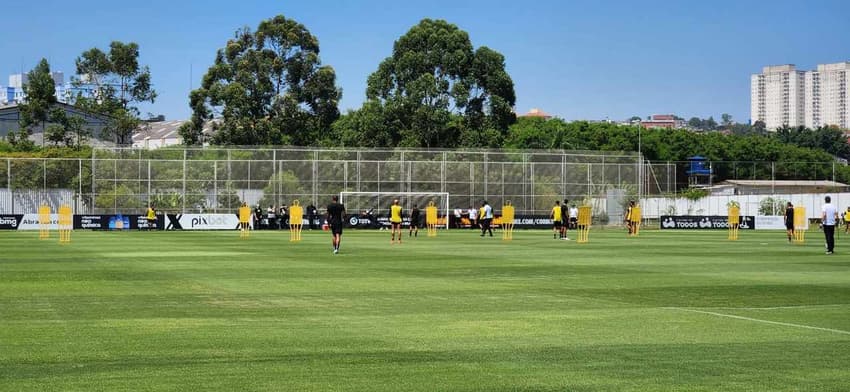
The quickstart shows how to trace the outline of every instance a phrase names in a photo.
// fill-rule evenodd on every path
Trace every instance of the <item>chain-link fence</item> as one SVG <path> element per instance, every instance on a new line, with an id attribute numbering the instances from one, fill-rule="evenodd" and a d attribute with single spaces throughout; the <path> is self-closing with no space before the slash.
<path id="1" fill-rule="evenodd" d="M 140 213 L 150 203 L 165 212 L 231 212 L 244 202 L 250 205 L 279 206 L 298 199 L 303 205 L 312 202 L 321 205 L 342 191 L 367 192 L 445 192 L 451 194 L 452 208 L 475 206 L 485 199 L 497 207 L 509 200 L 520 214 L 548 213 L 555 199 L 582 200 L 597 197 L 613 187 L 635 193 L 639 183 L 638 154 L 559 151 L 361 150 L 320 149 L 223 149 L 207 148 L 146 150 L 130 149 L 95 150 L 90 159 L 40 159 L 6 158 L 1 161 L 0 210 L 9 213 L 34 213 L 36 205 L 70 203 L 77 213 Z"/>
<path id="2" fill-rule="evenodd" d="M 841 181 L 847 172 L 845 165 L 834 162 L 705 162 L 709 175 L 694 176 L 692 162 L 654 162 L 641 165 L 637 153 L 554 151 L 375 150 L 287 148 L 176 149 L 168 148 L 156 150 L 126 149 L 95 149 L 89 159 L 0 158 L 0 213 L 33 213 L 41 203 L 56 207 L 64 202 L 72 205 L 78 214 L 141 213 L 150 202 L 163 212 L 233 212 L 243 201 L 250 205 L 281 206 L 297 199 L 303 204 L 323 205 L 340 192 L 445 192 L 451 194 L 451 209 L 478 206 L 483 199 L 498 207 L 510 200 L 518 214 L 548 214 L 554 201 L 566 199 L 594 204 L 594 214 L 617 213 L 611 200 L 665 198 L 670 201 L 658 204 L 657 211 L 673 210 L 676 201 L 690 196 L 684 192 L 695 186 L 710 194 L 777 194 L 814 193 L 810 190 L 784 188 L 783 180 L 804 180 Z M 729 180 L 761 180 L 762 184 L 749 187 L 728 185 Z M 841 191 L 840 186 L 824 186 L 823 192 Z"/>
<path id="3" fill-rule="evenodd" d="M 725 182 L 738 180 L 757 181 L 770 181 L 757 188 L 751 188 L 744 190 L 748 194 L 762 194 L 783 193 L 782 189 L 776 189 L 779 184 L 781 188 L 782 181 L 829 181 L 847 183 L 848 172 L 845 164 L 837 162 L 765 162 L 743 161 L 705 161 L 701 167 L 710 174 L 697 174 L 695 169 L 693 161 L 676 161 L 674 162 L 655 162 L 645 165 L 647 171 L 645 188 L 651 194 L 673 195 L 678 191 L 691 187 L 710 188 L 718 189 L 717 187 Z"/>

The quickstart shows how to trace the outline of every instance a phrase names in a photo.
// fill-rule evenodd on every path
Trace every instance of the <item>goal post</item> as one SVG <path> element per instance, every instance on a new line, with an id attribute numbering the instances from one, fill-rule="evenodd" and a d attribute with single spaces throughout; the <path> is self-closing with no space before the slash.
<path id="1" fill-rule="evenodd" d="M 365 192 L 343 191 L 339 193 L 339 199 L 340 203 L 344 204 L 348 214 L 351 215 L 364 211 L 371 212 L 376 215 L 389 214 L 389 207 L 396 198 L 399 202 L 406 214 L 409 214 L 413 206 L 417 206 L 422 212 L 422 217 L 424 217 L 425 209 L 432 201 L 445 221 L 445 228 L 449 229 L 450 196 L 448 192 Z"/>

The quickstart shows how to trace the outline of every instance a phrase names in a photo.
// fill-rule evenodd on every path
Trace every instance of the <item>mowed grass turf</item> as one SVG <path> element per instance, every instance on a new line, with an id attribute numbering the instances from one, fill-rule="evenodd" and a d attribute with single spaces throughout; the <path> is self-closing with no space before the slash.
<path id="1" fill-rule="evenodd" d="M 850 239 L 839 238 L 836 255 L 824 255 L 822 233 L 812 231 L 805 246 L 789 245 L 782 232 L 742 232 L 739 242 L 726 241 L 726 232 L 642 232 L 640 238 L 627 238 L 622 230 L 593 230 L 590 244 L 553 240 L 550 231 L 518 231 L 511 243 L 464 230 L 441 232 L 437 238 L 418 237 L 390 246 L 388 231 L 345 231 L 341 254 L 332 255 L 329 233 L 305 232 L 301 243 L 289 243 L 287 232 L 253 232 L 250 239 L 240 240 L 237 232 L 74 232 L 71 245 L 59 246 L 55 232 L 50 240 L 38 241 L 38 232 L 0 232 L 0 390 L 127 391 L 163 390 L 362 391 L 847 391 L 850 381 Z"/>

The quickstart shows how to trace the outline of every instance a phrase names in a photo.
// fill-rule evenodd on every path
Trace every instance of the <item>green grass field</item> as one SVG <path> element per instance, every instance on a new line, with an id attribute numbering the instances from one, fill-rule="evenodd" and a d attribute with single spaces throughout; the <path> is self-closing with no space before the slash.
<path id="1" fill-rule="evenodd" d="M 348 391 L 848 391 L 850 383 L 850 237 L 839 238 L 836 255 L 825 256 L 821 232 L 810 232 L 806 246 L 789 245 L 781 232 L 742 232 L 740 242 L 726 241 L 726 232 L 645 232 L 629 240 L 621 230 L 595 230 L 589 244 L 553 240 L 549 231 L 518 231 L 513 242 L 481 237 L 471 231 L 440 232 L 437 238 L 423 237 L 390 246 L 388 232 L 346 231 L 340 255 L 333 255 L 327 232 L 305 232 L 302 243 L 290 243 L 286 232 L 256 232 L 246 241 L 235 232 L 74 232 L 72 245 L 59 246 L 55 231 L 50 241 L 38 241 L 38 232 L 0 232 L 0 391 L 128 391 L 163 390 Z"/>

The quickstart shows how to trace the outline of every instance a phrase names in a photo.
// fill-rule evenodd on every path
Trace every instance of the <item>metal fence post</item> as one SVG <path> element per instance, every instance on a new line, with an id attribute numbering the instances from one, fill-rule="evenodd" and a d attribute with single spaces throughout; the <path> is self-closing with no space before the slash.
<path id="1" fill-rule="evenodd" d="M 484 153 L 483 172 L 483 177 L 484 181 L 483 186 L 484 186 L 483 197 L 486 200 L 489 194 L 489 189 L 488 185 L 489 181 L 489 153 L 485 151 Z"/>
<path id="2" fill-rule="evenodd" d="M 147 189 L 148 201 L 150 205 L 151 199 L 151 161 L 149 158 L 147 161 Z"/>
<path id="3" fill-rule="evenodd" d="M 119 194 L 118 192 L 117 165 L 118 159 L 113 158 L 113 209 L 112 213 L 117 215 L 118 211 L 117 207 Z"/>
<path id="4" fill-rule="evenodd" d="M 406 191 L 405 190 L 405 177 L 404 173 L 405 167 L 405 151 L 402 150 L 400 153 L 400 158 L 398 163 L 399 167 L 399 190 L 402 192 Z"/>
<path id="5" fill-rule="evenodd" d="M 775 194 L 775 162 L 771 162 L 771 194 Z"/>
<path id="6" fill-rule="evenodd" d="M 91 168 L 91 196 L 93 211 L 97 212 L 96 195 L 96 180 L 95 149 L 92 149 Z"/>
<path id="7" fill-rule="evenodd" d="M 273 183 L 275 184 L 274 189 L 275 194 L 274 197 L 274 203 L 276 207 L 281 205 L 280 201 L 281 199 L 280 195 L 282 190 L 281 182 L 279 178 L 278 163 L 276 157 L 277 153 L 276 155 L 277 149 L 272 150 L 273 154 L 272 158 L 273 170 Z"/>
<path id="8" fill-rule="evenodd" d="M 185 203 L 186 199 L 186 188 L 187 172 L 186 174 L 187 168 L 187 150 L 183 149 L 183 168 L 182 191 L 182 197 L 181 199 L 182 203 L 181 212 L 185 214 L 186 212 L 186 207 Z"/>
<path id="9" fill-rule="evenodd" d="M 82 178 L 83 180 L 82 171 L 82 159 L 77 159 L 78 163 L 78 182 L 79 192 L 76 198 L 75 212 L 79 213 L 81 212 L 81 200 L 83 196 L 82 185 Z"/>
<path id="10" fill-rule="evenodd" d="M 14 197 L 12 184 L 11 167 L 11 158 L 6 158 L 7 166 L 7 188 L 9 189 L 9 193 L 11 208 L 11 213 L 15 213 Z"/>
<path id="11" fill-rule="evenodd" d="M 447 184 L 446 185 L 447 169 L 447 154 L 445 151 L 442 153 L 441 172 L 441 184 L 440 191 L 443 192 L 447 192 L 446 188 Z"/>
<path id="12" fill-rule="evenodd" d="M 312 173 L 312 194 L 314 199 L 317 199 L 318 187 L 318 167 L 319 151 L 317 150 L 313 152 Z"/>

